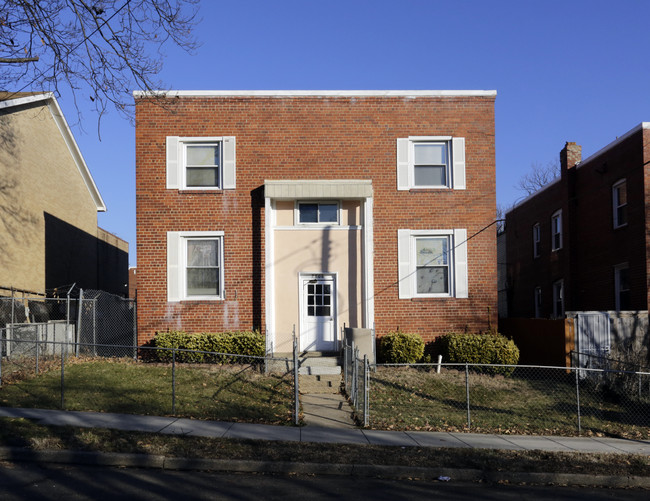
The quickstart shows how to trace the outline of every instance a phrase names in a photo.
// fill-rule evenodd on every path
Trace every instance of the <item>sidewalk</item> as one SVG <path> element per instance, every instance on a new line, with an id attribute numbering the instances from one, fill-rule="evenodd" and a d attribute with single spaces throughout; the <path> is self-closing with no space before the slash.
<path id="1" fill-rule="evenodd" d="M 0 408 L 0 417 L 28 418 L 44 425 L 106 428 L 129 431 L 139 431 L 165 434 L 223 438 L 322 443 L 399 446 L 406 447 L 439 447 L 512 450 L 536 450 L 556 452 L 606 453 L 634 454 L 650 456 L 650 441 L 631 440 L 611 438 L 503 435 L 441 432 L 384 431 L 326 427 L 313 425 L 298 427 L 197 420 L 182 418 L 106 413 L 35 409 Z"/>

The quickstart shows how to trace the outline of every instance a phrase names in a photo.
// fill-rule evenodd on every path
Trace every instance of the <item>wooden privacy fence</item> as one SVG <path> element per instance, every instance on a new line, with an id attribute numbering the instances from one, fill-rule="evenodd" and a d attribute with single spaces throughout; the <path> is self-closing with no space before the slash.
<path id="1" fill-rule="evenodd" d="M 559 319 L 555 320 L 520 318 L 500 318 L 499 323 L 499 332 L 512 339 L 520 350 L 519 364 L 530 365 L 571 367 L 571 351 L 575 348 L 574 341 L 573 323 L 572 319 Z"/>

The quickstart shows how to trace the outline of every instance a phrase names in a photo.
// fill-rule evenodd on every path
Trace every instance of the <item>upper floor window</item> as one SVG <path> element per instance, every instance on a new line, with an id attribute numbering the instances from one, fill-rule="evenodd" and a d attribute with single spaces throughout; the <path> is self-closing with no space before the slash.
<path id="1" fill-rule="evenodd" d="M 627 224 L 627 198 L 626 179 L 622 179 L 613 185 L 612 189 L 613 211 L 613 224 L 614 228 L 618 228 Z"/>
<path id="2" fill-rule="evenodd" d="M 559 210 L 553 214 L 551 218 L 551 236 L 552 238 L 551 247 L 552 251 L 561 249 L 563 245 L 562 238 L 562 212 L 563 211 Z"/>
<path id="3" fill-rule="evenodd" d="M 335 202 L 299 202 L 297 209 L 297 222 L 300 224 L 324 224 L 335 225 L 339 223 L 339 204 Z"/>
<path id="4" fill-rule="evenodd" d="M 541 234 L 541 228 L 539 223 L 536 223 L 533 227 L 533 254 L 535 258 L 540 257 Z"/>
<path id="5" fill-rule="evenodd" d="M 167 180 L 166 185 L 168 189 L 183 189 L 202 190 L 235 189 L 235 137 L 186 137 L 168 136 L 166 142 L 166 168 Z"/>
<path id="6" fill-rule="evenodd" d="M 414 188 L 432 189 L 439 188 L 465 189 L 465 139 L 446 136 L 418 136 L 397 139 L 397 177 L 399 190 L 408 190 Z"/>
<path id="7" fill-rule="evenodd" d="M 455 230 L 398 230 L 399 292 L 399 298 L 434 297 L 449 297 L 464 298 L 468 297 L 466 229 Z"/>

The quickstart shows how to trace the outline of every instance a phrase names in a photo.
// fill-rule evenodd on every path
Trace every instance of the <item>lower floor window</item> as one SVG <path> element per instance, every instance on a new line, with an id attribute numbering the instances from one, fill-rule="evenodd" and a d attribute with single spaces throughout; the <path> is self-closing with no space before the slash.
<path id="1" fill-rule="evenodd" d="M 627 264 L 623 264 L 615 267 L 615 283 L 616 305 L 616 310 L 619 311 L 629 310 L 631 306 L 630 305 L 629 269 Z"/>
<path id="2" fill-rule="evenodd" d="M 224 239 L 223 232 L 190 231 L 186 232 L 167 232 L 167 269 L 168 301 L 178 301 L 186 299 L 197 300 L 218 300 L 224 298 L 223 278 L 224 274 L 223 258 L 224 252 Z"/>
<path id="3" fill-rule="evenodd" d="M 398 230 L 398 258 L 399 282 L 398 289 L 400 298 L 435 297 L 451 297 L 464 298 L 468 297 L 467 256 L 467 233 L 465 229 L 440 230 Z"/>
<path id="4" fill-rule="evenodd" d="M 553 284 L 553 298 L 554 302 L 553 309 L 553 316 L 556 318 L 560 318 L 564 316 L 564 289 L 563 280 L 559 280 Z"/>

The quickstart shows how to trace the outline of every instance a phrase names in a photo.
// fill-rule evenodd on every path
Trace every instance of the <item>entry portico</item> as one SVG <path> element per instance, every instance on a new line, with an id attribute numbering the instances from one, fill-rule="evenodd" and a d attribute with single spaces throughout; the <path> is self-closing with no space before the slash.
<path id="1" fill-rule="evenodd" d="M 264 184 L 265 208 L 265 263 L 267 352 L 291 352 L 294 329 L 300 352 L 339 350 L 340 332 L 344 324 L 349 327 L 372 328 L 374 319 L 372 257 L 373 253 L 372 224 L 373 190 L 371 180 L 266 180 Z"/>

